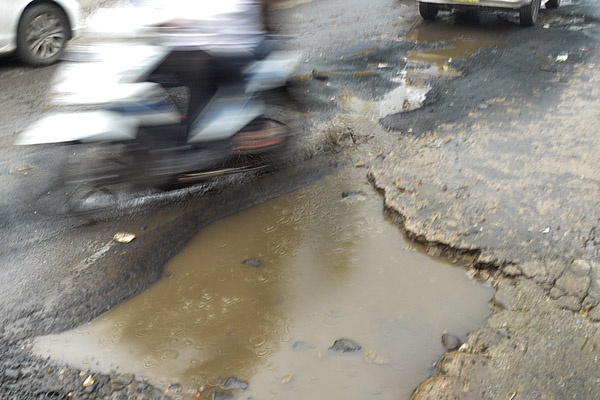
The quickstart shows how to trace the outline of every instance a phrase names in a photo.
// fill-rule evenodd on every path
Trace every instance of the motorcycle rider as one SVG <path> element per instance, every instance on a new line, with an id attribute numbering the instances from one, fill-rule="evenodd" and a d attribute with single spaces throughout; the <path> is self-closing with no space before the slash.
<path id="1" fill-rule="evenodd" d="M 253 60 L 261 56 L 263 42 L 265 33 L 263 14 L 263 4 L 258 0 L 135 0 L 133 5 L 151 10 L 155 14 L 160 33 L 159 40 L 162 45 L 169 47 L 172 51 L 165 61 L 156 69 L 155 74 L 169 74 L 177 76 L 179 81 L 189 88 L 189 95 L 186 119 L 188 130 L 202 109 L 203 103 L 208 97 L 207 90 L 215 91 L 214 83 L 234 94 L 243 92 L 243 68 Z M 208 84 L 212 76 L 212 84 Z"/>

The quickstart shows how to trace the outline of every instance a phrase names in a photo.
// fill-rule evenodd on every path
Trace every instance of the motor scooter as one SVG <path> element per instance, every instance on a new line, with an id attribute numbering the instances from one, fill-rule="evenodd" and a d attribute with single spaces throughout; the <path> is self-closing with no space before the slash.
<path id="1" fill-rule="evenodd" d="M 64 144 L 74 145 L 54 187 L 59 187 L 71 212 L 79 212 L 100 207 L 92 199 L 100 193 L 105 197 L 124 185 L 136 188 L 162 188 L 265 167 L 265 160 L 273 159 L 289 142 L 292 133 L 287 125 L 271 116 L 280 104 L 286 86 L 301 58 L 300 51 L 281 50 L 284 36 L 266 35 L 260 56 L 250 61 L 243 69 L 244 80 L 243 87 L 230 87 L 212 81 L 208 74 L 205 100 L 197 116 L 190 120 L 186 112 L 186 82 L 178 82 L 176 77 L 161 73 L 159 66 L 169 55 L 172 49 L 152 43 L 149 39 L 130 41 L 119 40 L 71 48 L 56 72 L 52 83 L 50 111 L 20 135 L 17 145 Z M 87 158 L 80 160 L 79 155 Z"/>

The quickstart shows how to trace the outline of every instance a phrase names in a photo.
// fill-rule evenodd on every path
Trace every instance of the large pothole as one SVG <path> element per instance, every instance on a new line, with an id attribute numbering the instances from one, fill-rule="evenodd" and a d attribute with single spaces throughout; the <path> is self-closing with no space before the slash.
<path id="1" fill-rule="evenodd" d="M 431 259 L 404 240 L 396 225 L 384 217 L 381 200 L 372 190 L 361 169 L 351 169 L 306 188 L 217 222 L 205 229 L 176 257 L 167 265 L 164 278 L 145 292 L 87 325 L 66 333 L 39 338 L 34 346 L 37 352 L 87 371 L 131 373 L 164 389 L 174 387 L 190 398 L 224 392 L 230 394 L 243 393 L 240 398 L 304 399 L 308 398 L 387 399 L 407 398 L 420 381 L 432 372 L 432 365 L 445 351 L 440 338 L 446 332 L 463 339 L 468 332 L 483 324 L 489 312 L 487 304 L 492 290 L 468 279 L 462 268 L 449 267 L 447 262 Z M 331 348 L 338 339 L 350 339 L 347 343 L 361 346 L 350 353 L 338 352 Z"/>

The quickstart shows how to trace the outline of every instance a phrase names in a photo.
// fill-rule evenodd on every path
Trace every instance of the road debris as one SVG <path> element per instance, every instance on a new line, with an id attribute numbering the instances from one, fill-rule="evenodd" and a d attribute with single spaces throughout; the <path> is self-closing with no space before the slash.
<path id="1" fill-rule="evenodd" d="M 223 384 L 221 385 L 222 389 L 226 390 L 239 389 L 244 390 L 248 389 L 249 385 L 249 383 L 238 378 L 234 376 L 230 376 L 232 377 L 227 378 Z"/>
<path id="2" fill-rule="evenodd" d="M 129 243 L 135 239 L 136 235 L 132 233 L 123 232 L 119 232 L 114 235 L 113 238 L 114 241 L 120 243 Z"/>
<path id="3" fill-rule="evenodd" d="M 455 335 L 447 333 L 444 333 L 441 338 L 442 343 L 444 347 L 445 348 L 450 351 L 453 351 L 459 349 L 463 343 L 459 337 Z"/>
<path id="4" fill-rule="evenodd" d="M 314 79 L 324 81 L 328 79 L 328 76 L 325 74 L 320 72 L 315 69 L 314 68 L 311 72 L 311 74 Z"/>
<path id="5" fill-rule="evenodd" d="M 243 264 L 248 266 L 257 268 L 261 266 L 262 265 L 262 261 L 260 259 L 256 258 L 248 258 L 243 261 Z"/>
<path id="6" fill-rule="evenodd" d="M 361 350 L 362 346 L 356 342 L 350 339 L 346 338 L 342 338 L 336 340 L 333 345 L 329 349 L 330 351 L 341 352 L 345 353 L 348 352 L 357 352 Z"/>
<path id="7" fill-rule="evenodd" d="M 91 386 L 95 384 L 95 381 L 92 375 L 90 375 L 84 380 L 83 384 L 83 387 L 87 387 Z"/>

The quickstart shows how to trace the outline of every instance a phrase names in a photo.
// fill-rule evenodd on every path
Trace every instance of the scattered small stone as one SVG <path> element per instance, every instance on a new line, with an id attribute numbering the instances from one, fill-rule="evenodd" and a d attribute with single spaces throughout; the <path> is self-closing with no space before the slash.
<path id="1" fill-rule="evenodd" d="M 362 192 L 360 191 L 343 191 L 341 195 L 343 199 L 351 196 L 354 196 L 362 194 Z"/>
<path id="2" fill-rule="evenodd" d="M 312 77 L 315 79 L 319 80 L 324 81 L 328 79 L 328 76 L 320 72 L 319 72 L 315 69 L 314 68 L 311 72 Z"/>
<path id="3" fill-rule="evenodd" d="M 245 265 L 257 268 L 261 266 L 262 264 L 261 260 L 257 258 L 249 258 L 243 261 L 244 266 Z"/>
<path id="4" fill-rule="evenodd" d="M 10 380 L 15 380 L 19 379 L 21 375 L 21 371 L 18 369 L 12 368 L 4 370 L 4 377 Z"/>
<path id="5" fill-rule="evenodd" d="M 356 342 L 350 339 L 346 338 L 342 338 L 336 340 L 333 345 L 328 349 L 336 352 L 344 352 L 342 353 L 351 352 L 357 352 L 361 350 L 362 346 Z"/>
<path id="6" fill-rule="evenodd" d="M 134 383 L 134 387 L 135 391 L 139 393 L 149 388 L 149 384 L 145 382 L 139 382 L 139 381 Z"/>
<path id="7" fill-rule="evenodd" d="M 170 392 L 177 393 L 181 391 L 181 384 L 177 383 L 169 386 L 168 391 Z"/>
<path id="8" fill-rule="evenodd" d="M 300 341 L 294 341 L 292 344 L 292 349 L 298 351 L 304 351 L 311 350 L 315 348 L 315 346 L 307 342 L 298 340 Z"/>
<path id="9" fill-rule="evenodd" d="M 132 233 L 124 232 L 119 232 L 114 235 L 113 238 L 114 241 L 120 243 L 125 243 L 123 244 L 129 243 L 135 239 L 136 235 Z"/>
<path id="10" fill-rule="evenodd" d="M 87 387 L 86 388 L 95 384 L 95 381 L 92 375 L 90 375 L 84 380 L 83 385 L 83 387 Z"/>
<path id="11" fill-rule="evenodd" d="M 245 390 L 249 388 L 249 383 L 245 381 L 241 380 L 234 376 L 230 376 L 232 377 L 227 378 L 221 387 L 226 390 L 237 389 Z"/>
<path id="12" fill-rule="evenodd" d="M 281 377 L 280 381 L 283 385 L 287 384 L 291 382 L 293 378 L 293 374 L 287 374 L 282 377 Z"/>
<path id="13" fill-rule="evenodd" d="M 442 343 L 445 348 L 449 351 L 453 351 L 458 349 L 463 343 L 459 337 L 455 335 L 447 333 L 444 333 L 441 338 Z"/>

